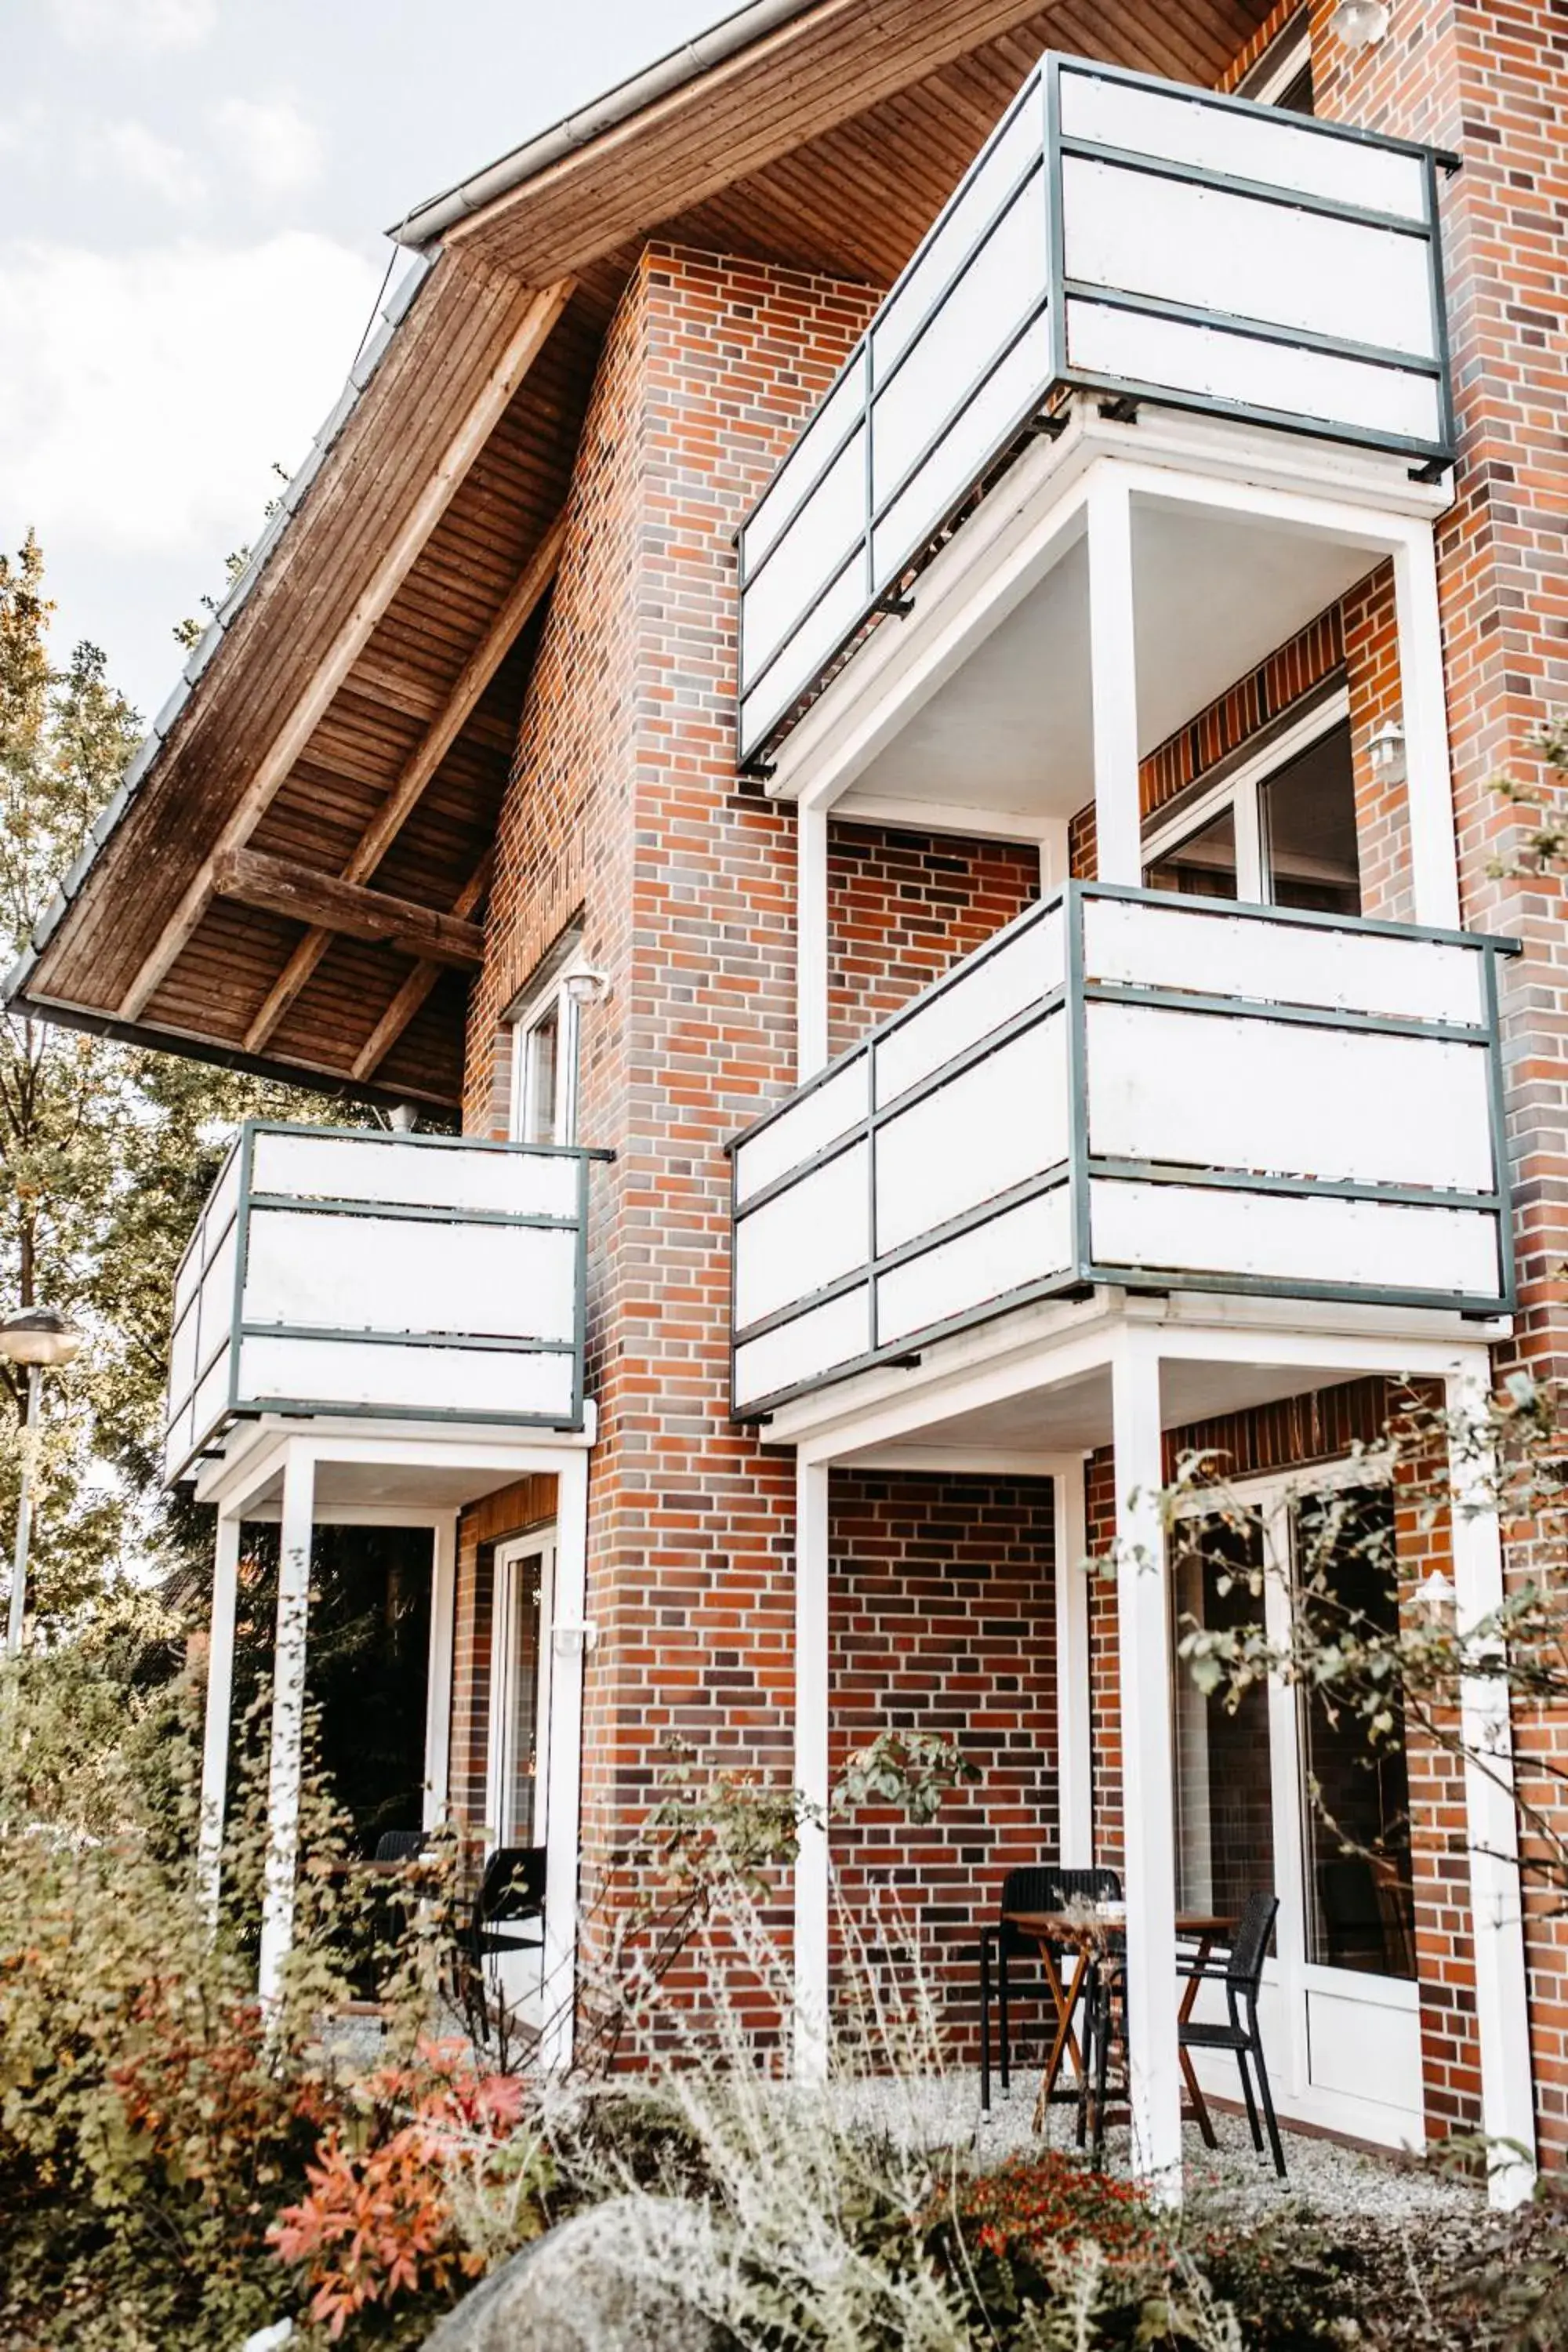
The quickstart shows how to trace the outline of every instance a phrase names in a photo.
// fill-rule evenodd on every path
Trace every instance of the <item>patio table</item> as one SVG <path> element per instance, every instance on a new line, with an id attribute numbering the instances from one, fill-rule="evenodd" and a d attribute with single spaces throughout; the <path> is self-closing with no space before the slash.
<path id="1" fill-rule="evenodd" d="M 1105 1907 L 1079 1904 L 1056 1912 L 1005 1912 L 1005 1922 L 1038 1945 L 1043 1970 L 1056 2013 L 1057 2028 L 1034 2110 L 1034 2129 L 1040 2129 L 1048 2104 L 1057 2096 L 1080 2097 L 1085 2084 L 1084 2065 L 1071 2022 L 1090 1967 L 1100 1960 L 1121 1960 L 1114 1946 L 1125 1930 L 1125 1906 Z M 1205 1969 L 1215 1948 L 1233 1931 L 1237 1921 L 1232 1914 L 1178 1912 L 1175 1923 L 1177 1939 L 1196 1944 L 1195 1969 Z M 1206 2123 L 1206 2111 L 1187 2050 L 1180 2051 L 1180 2061 L 1196 2119 Z M 1185 1983 L 1178 2012 L 1179 2023 L 1187 2021 L 1200 1988 L 1195 1975 Z M 1058 2095 L 1056 2086 L 1064 2059 L 1070 2058 L 1079 2088 Z M 1075 1953 L 1069 1979 L 1065 1985 L 1056 1959 L 1058 1948 Z"/>

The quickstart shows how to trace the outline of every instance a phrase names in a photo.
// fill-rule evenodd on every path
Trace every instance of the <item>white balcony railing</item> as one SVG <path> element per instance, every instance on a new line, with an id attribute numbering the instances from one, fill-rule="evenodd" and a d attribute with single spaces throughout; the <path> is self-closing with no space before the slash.
<path id="1" fill-rule="evenodd" d="M 165 1476 L 176 1480 L 237 1421 L 268 1412 L 581 1427 L 587 1153 L 250 1121 L 241 1130 L 210 1194 L 176 1276 L 164 1450 Z"/>
<path id="2" fill-rule="evenodd" d="M 876 611 L 889 602 L 1021 435 L 1045 425 L 1058 387 L 1100 390 L 1113 402 L 1148 400 L 1405 454 L 1424 468 L 1449 462 L 1454 446 L 1436 192 L 1437 156 L 1429 150 L 1061 56 L 1043 58 L 900 279 L 741 532 L 740 759 L 752 763 Z"/>
<path id="3" fill-rule="evenodd" d="M 1007 927 L 734 1144 L 734 1411 L 742 1419 L 1031 1301 L 1103 1283 L 1152 1291 L 1205 1289 L 1505 1313 L 1513 1297 L 1495 961 L 1510 941 L 1075 882 Z"/>

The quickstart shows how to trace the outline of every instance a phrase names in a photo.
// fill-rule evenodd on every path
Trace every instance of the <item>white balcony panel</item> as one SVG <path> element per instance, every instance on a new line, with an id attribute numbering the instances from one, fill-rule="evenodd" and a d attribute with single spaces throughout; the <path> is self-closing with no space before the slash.
<path id="1" fill-rule="evenodd" d="M 243 1341 L 240 1386 L 247 1402 L 261 1407 L 289 1403 L 422 1413 L 571 1417 L 574 1359 L 569 1355 L 443 1347 L 401 1346 L 369 1339 L 289 1339 L 252 1335 Z"/>
<path id="2" fill-rule="evenodd" d="M 742 1205 L 779 1177 L 805 1161 L 863 1120 L 868 1113 L 869 1058 L 864 1052 L 805 1095 L 761 1131 L 737 1147 L 734 1156 L 736 1200 Z"/>
<path id="3" fill-rule="evenodd" d="M 1485 956 L 1472 949 L 1419 938 L 1382 935 L 1359 929 L 1260 919 L 1256 916 L 1090 898 L 1084 904 L 1085 972 L 1096 981 L 1483 1027 L 1488 1016 L 1483 992 Z"/>
<path id="4" fill-rule="evenodd" d="M 758 740 L 818 677 L 842 643 L 853 634 L 867 607 L 867 583 L 864 562 L 858 553 L 827 586 L 791 635 L 777 662 L 742 702 L 742 738 L 749 744 Z"/>
<path id="5" fill-rule="evenodd" d="M 411 1150 L 403 1139 L 358 1140 L 336 1134 L 313 1134 L 309 1129 L 287 1133 L 262 1131 L 256 1136 L 251 1186 L 253 1193 L 571 1218 L 577 1214 L 579 1170 L 575 1159 L 450 1146 L 431 1139 Z"/>
<path id="6" fill-rule="evenodd" d="M 218 1424 L 227 1405 L 231 1373 L 232 1348 L 226 1344 L 205 1371 L 196 1388 L 192 1401 L 191 1425 L 193 1439 L 199 1442 Z"/>
<path id="7" fill-rule="evenodd" d="M 1261 106 L 1248 112 L 1196 101 L 1177 90 L 1161 91 L 1069 69 L 1061 78 L 1061 121 L 1064 136 L 1184 163 L 1212 174 L 1247 179 L 1420 224 L 1426 216 L 1426 169 L 1423 158 L 1329 134 Z"/>
<path id="8" fill-rule="evenodd" d="M 787 1191 L 745 1216 L 736 1234 L 735 1311 L 737 1326 L 742 1329 L 865 1265 L 869 1242 L 869 1187 L 867 1144 L 851 1145 Z"/>
<path id="9" fill-rule="evenodd" d="M 878 1345 L 886 1345 L 984 1307 L 1010 1293 L 1066 1271 L 1071 1262 L 1070 1199 L 1066 1183 L 899 1265 L 879 1277 L 878 1285 Z"/>
<path id="10" fill-rule="evenodd" d="M 879 593 L 937 530 L 1013 429 L 1030 415 L 1049 378 L 1049 324 L 1042 314 L 984 380 L 972 401 L 902 494 L 891 505 L 874 531 L 874 585 Z M 927 430 L 933 430 L 939 418 L 931 417 Z"/>
<path id="11" fill-rule="evenodd" d="M 1090 1185 L 1091 1254 L 1098 1265 L 1159 1273 L 1267 1280 L 1280 1286 L 1321 1285 L 1347 1297 L 1363 1290 L 1489 1298 L 1500 1286 L 1497 1222 L 1485 1212 L 1373 1202 L 1097 1179 Z"/>
<path id="12" fill-rule="evenodd" d="M 895 1248 L 1062 1162 L 1069 1137 L 1065 1015 L 1059 1011 L 880 1127 L 877 1141 L 877 1239 L 879 1252 Z"/>
<path id="13" fill-rule="evenodd" d="M 879 328 L 874 330 L 873 497 L 878 507 L 892 496 L 937 429 L 984 375 L 1005 339 L 1046 290 L 1046 226 L 1040 178 L 1037 174 L 1020 191 L 889 381 Z"/>
<path id="14" fill-rule="evenodd" d="M 736 1349 L 734 1388 L 737 1403 L 744 1406 L 816 1378 L 868 1352 L 870 1344 L 867 1289 L 863 1284 Z"/>
<path id="15" fill-rule="evenodd" d="M 241 1178 L 241 1154 L 237 1148 L 233 1150 L 220 1171 L 207 1202 L 204 1215 L 205 1255 L 209 1258 L 224 1231 L 233 1221 L 237 1212 Z"/>
<path id="16" fill-rule="evenodd" d="M 1428 441 L 1441 438 L 1441 402 L 1436 377 L 1251 338 L 1214 328 L 1166 320 L 1071 299 L 1067 305 L 1068 363 L 1076 369 L 1132 383 L 1144 383 L 1210 401 L 1261 409 L 1375 434 Z"/>
<path id="17" fill-rule="evenodd" d="M 877 380 L 882 380 L 910 342 L 1001 206 L 1009 188 L 1039 156 L 1044 134 L 1038 89 L 1029 94 L 984 152 L 974 171 L 877 316 L 872 331 Z M 1044 204 L 1037 184 L 1033 194 L 1037 210 Z"/>
<path id="18" fill-rule="evenodd" d="M 1089 1150 L 1099 1158 L 1484 1193 L 1493 1192 L 1487 1046 L 1360 1030 L 1097 1002 L 1087 1006 Z"/>
<path id="19" fill-rule="evenodd" d="M 406 1219 L 392 1223 L 374 1217 L 258 1208 L 251 1214 L 244 1301 L 244 1320 L 341 1330 L 447 1332 L 568 1340 L 573 1338 L 577 1265 L 576 1234 L 553 1228 Z"/>
<path id="20" fill-rule="evenodd" d="M 193 1308 L 188 1308 L 174 1326 L 171 1339 L 168 1386 L 169 1396 L 177 1402 L 187 1398 L 195 1378 L 198 1366 L 197 1317 Z"/>
<path id="21" fill-rule="evenodd" d="M 1089 284 L 1433 359 L 1436 354 L 1427 246 L 1424 238 L 1180 180 L 1152 181 L 1146 173 L 1069 155 L 1063 162 L 1063 208 L 1067 277 Z"/>
<path id="22" fill-rule="evenodd" d="M 760 671 L 834 573 L 863 531 L 865 518 L 865 447 L 863 429 L 854 435 L 802 505 L 764 566 L 748 581 L 744 601 L 742 656 L 742 686 L 749 689 Z M 865 601 L 864 573 L 855 579 L 857 605 Z"/>
<path id="23" fill-rule="evenodd" d="M 204 1276 L 200 1306 L 198 1346 L 205 1357 L 231 1318 L 231 1306 L 238 1276 L 241 1227 L 237 1221 L 228 1223 L 211 1255 Z"/>
<path id="24" fill-rule="evenodd" d="M 1059 911 L 1054 909 L 1037 919 L 933 996 L 875 1044 L 878 1105 L 885 1106 L 1061 985 L 1064 978 L 1064 934 Z"/>
<path id="25" fill-rule="evenodd" d="M 862 344 L 848 362 L 839 380 L 813 417 L 745 527 L 744 541 L 747 566 L 753 569 L 771 549 L 833 457 L 837 447 L 864 407 L 866 353 Z"/>

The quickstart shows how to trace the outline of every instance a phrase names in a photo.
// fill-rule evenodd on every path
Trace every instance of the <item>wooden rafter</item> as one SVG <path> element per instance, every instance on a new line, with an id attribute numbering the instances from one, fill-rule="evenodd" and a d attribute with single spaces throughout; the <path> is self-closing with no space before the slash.
<path id="1" fill-rule="evenodd" d="M 505 345 L 341 628 L 258 764 L 210 855 L 203 860 L 173 916 L 117 1008 L 120 1020 L 136 1022 L 191 939 L 214 898 L 214 861 L 227 851 L 243 847 L 260 823 L 333 698 L 549 336 L 574 290 L 574 280 L 566 277 L 542 290 L 520 295 L 519 315 Z"/>
<path id="2" fill-rule="evenodd" d="M 351 1066 L 351 1076 L 358 1083 L 373 1078 L 390 1051 L 428 998 L 442 975 L 442 967 L 433 960 L 421 960 L 409 974 Z M 494 850 L 489 851 L 456 902 L 453 914 L 467 919 L 476 914 L 489 887 L 494 859 Z"/>
<path id="3" fill-rule="evenodd" d="M 329 935 L 389 944 L 447 967 L 476 970 L 483 961 L 483 929 L 458 916 L 320 873 L 299 864 L 243 847 L 222 852 L 213 862 L 213 887 L 216 897 L 250 908 L 320 926 Z"/>
<path id="4" fill-rule="evenodd" d="M 564 512 L 557 515 L 437 715 L 342 870 L 342 881 L 353 884 L 369 881 L 439 768 L 521 632 L 545 595 L 559 567 L 565 530 Z M 328 926 L 310 929 L 299 943 L 245 1034 L 245 1050 L 257 1054 L 268 1042 L 320 964 L 333 934 Z"/>

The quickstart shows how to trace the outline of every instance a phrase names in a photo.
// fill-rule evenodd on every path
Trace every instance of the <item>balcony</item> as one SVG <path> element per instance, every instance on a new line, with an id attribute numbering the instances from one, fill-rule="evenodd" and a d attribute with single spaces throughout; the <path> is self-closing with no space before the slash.
<path id="1" fill-rule="evenodd" d="M 1037 65 L 741 531 L 740 759 L 753 767 L 879 611 L 899 609 L 911 580 L 1002 467 L 1036 435 L 1061 429 L 1065 392 L 1100 394 L 1107 414 L 1128 415 L 1142 402 L 1396 455 L 1427 476 L 1452 461 L 1453 436 L 1436 195 L 1436 156 L 1429 150 L 1056 55 Z"/>
<path id="2" fill-rule="evenodd" d="M 1513 1303 L 1495 960 L 1513 944 L 1474 935 L 1073 882 L 1005 929 L 734 1144 L 734 1413 L 744 1420 L 1031 1302 L 1110 1284 L 1134 1290 L 1244 1293 L 1498 1314 Z"/>
<path id="3" fill-rule="evenodd" d="M 584 1266 L 588 1153 L 251 1121 L 242 1129 L 209 1196 L 176 1276 L 163 1460 L 168 1481 L 189 1477 L 237 1423 L 268 1414 L 573 1429 L 583 1427 Z"/>

